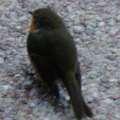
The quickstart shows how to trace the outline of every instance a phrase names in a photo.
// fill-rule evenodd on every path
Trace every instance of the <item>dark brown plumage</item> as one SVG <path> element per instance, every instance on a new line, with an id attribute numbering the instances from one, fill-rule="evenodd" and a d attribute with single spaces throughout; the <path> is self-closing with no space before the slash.
<path id="1" fill-rule="evenodd" d="M 78 65 L 76 47 L 75 49 L 75 44 L 72 38 L 61 19 L 53 11 L 48 8 L 44 9 L 39 9 L 33 12 L 32 15 L 33 17 L 32 22 L 30 28 L 30 32 L 28 36 L 27 43 L 27 48 L 29 56 L 30 59 L 34 69 L 39 79 L 42 79 L 49 87 L 53 92 L 57 99 L 58 97 L 59 99 L 59 92 L 58 87 L 56 83 L 56 79 L 59 78 L 62 80 L 65 85 L 70 96 L 75 114 L 78 119 L 80 119 L 85 115 L 92 117 L 92 113 L 91 111 L 85 103 L 82 96 L 81 89 L 81 77 L 80 70 Z"/>

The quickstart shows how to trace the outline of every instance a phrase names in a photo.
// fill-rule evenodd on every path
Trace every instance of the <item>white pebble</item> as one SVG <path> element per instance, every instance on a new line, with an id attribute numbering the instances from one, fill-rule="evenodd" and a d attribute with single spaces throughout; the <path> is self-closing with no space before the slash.
<path id="1" fill-rule="evenodd" d="M 108 25 L 112 27 L 116 25 L 116 21 L 114 20 L 110 20 L 108 23 Z"/>
<path id="2" fill-rule="evenodd" d="M 82 26 L 75 26 L 74 25 L 73 30 L 75 33 L 79 33 L 79 34 L 83 32 L 84 31 L 84 27 Z"/>
<path id="3" fill-rule="evenodd" d="M 103 22 L 99 22 L 98 25 L 100 27 L 102 27 L 106 24 Z"/>
<path id="4" fill-rule="evenodd" d="M 117 21 L 120 22 L 120 16 L 119 14 L 116 18 Z"/>
<path id="5" fill-rule="evenodd" d="M 4 60 L 1 56 L 0 58 L 0 64 L 3 64 L 4 62 Z"/>
<path id="6" fill-rule="evenodd" d="M 117 119 L 120 119 L 120 113 L 116 113 L 114 117 Z"/>

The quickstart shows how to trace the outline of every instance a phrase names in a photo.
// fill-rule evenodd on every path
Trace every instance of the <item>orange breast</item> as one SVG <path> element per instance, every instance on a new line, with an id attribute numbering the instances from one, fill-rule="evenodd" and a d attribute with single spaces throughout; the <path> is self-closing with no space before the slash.
<path id="1" fill-rule="evenodd" d="M 30 31 L 28 32 L 34 32 L 35 28 L 35 20 L 33 18 L 30 26 Z"/>

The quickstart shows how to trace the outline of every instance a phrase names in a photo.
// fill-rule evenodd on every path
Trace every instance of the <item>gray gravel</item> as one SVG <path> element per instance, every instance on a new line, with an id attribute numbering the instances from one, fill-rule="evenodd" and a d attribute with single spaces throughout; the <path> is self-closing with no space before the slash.
<path id="1" fill-rule="evenodd" d="M 26 46 L 26 41 L 29 30 L 31 20 L 31 16 L 26 12 L 29 10 L 33 11 L 33 10 L 49 6 L 57 12 L 59 16 L 63 19 L 71 34 L 74 38 L 78 52 L 79 60 L 81 63 L 80 67 L 82 72 L 82 90 L 84 98 L 86 102 L 90 107 L 94 113 L 94 116 L 91 120 L 120 120 L 120 0 L 96 0 L 98 1 L 90 0 L 70 0 L 50 0 L 48 3 L 48 0 L 0 0 L 0 69 L 0 120 L 76 120 L 70 104 L 64 102 L 64 107 L 56 106 L 52 105 L 52 99 L 50 93 L 45 88 L 43 84 L 38 85 L 35 76 L 31 76 L 24 71 L 33 72 L 27 55 Z M 60 93 L 62 96 L 66 96 L 65 90 L 60 86 Z M 89 120 L 91 119 L 87 118 L 83 120 Z M 67 98 L 69 101 L 69 96 Z"/>

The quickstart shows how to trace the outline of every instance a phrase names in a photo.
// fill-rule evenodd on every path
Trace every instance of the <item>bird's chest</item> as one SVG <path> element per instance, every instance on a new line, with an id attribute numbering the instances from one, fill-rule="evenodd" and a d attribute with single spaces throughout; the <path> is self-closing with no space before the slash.
<path id="1" fill-rule="evenodd" d="M 43 81 L 41 77 L 40 72 L 37 71 L 39 70 L 37 70 L 35 65 L 31 57 L 31 55 L 28 55 L 32 65 L 33 70 L 34 68 L 35 74 L 36 74 L 38 79 L 41 81 Z"/>

